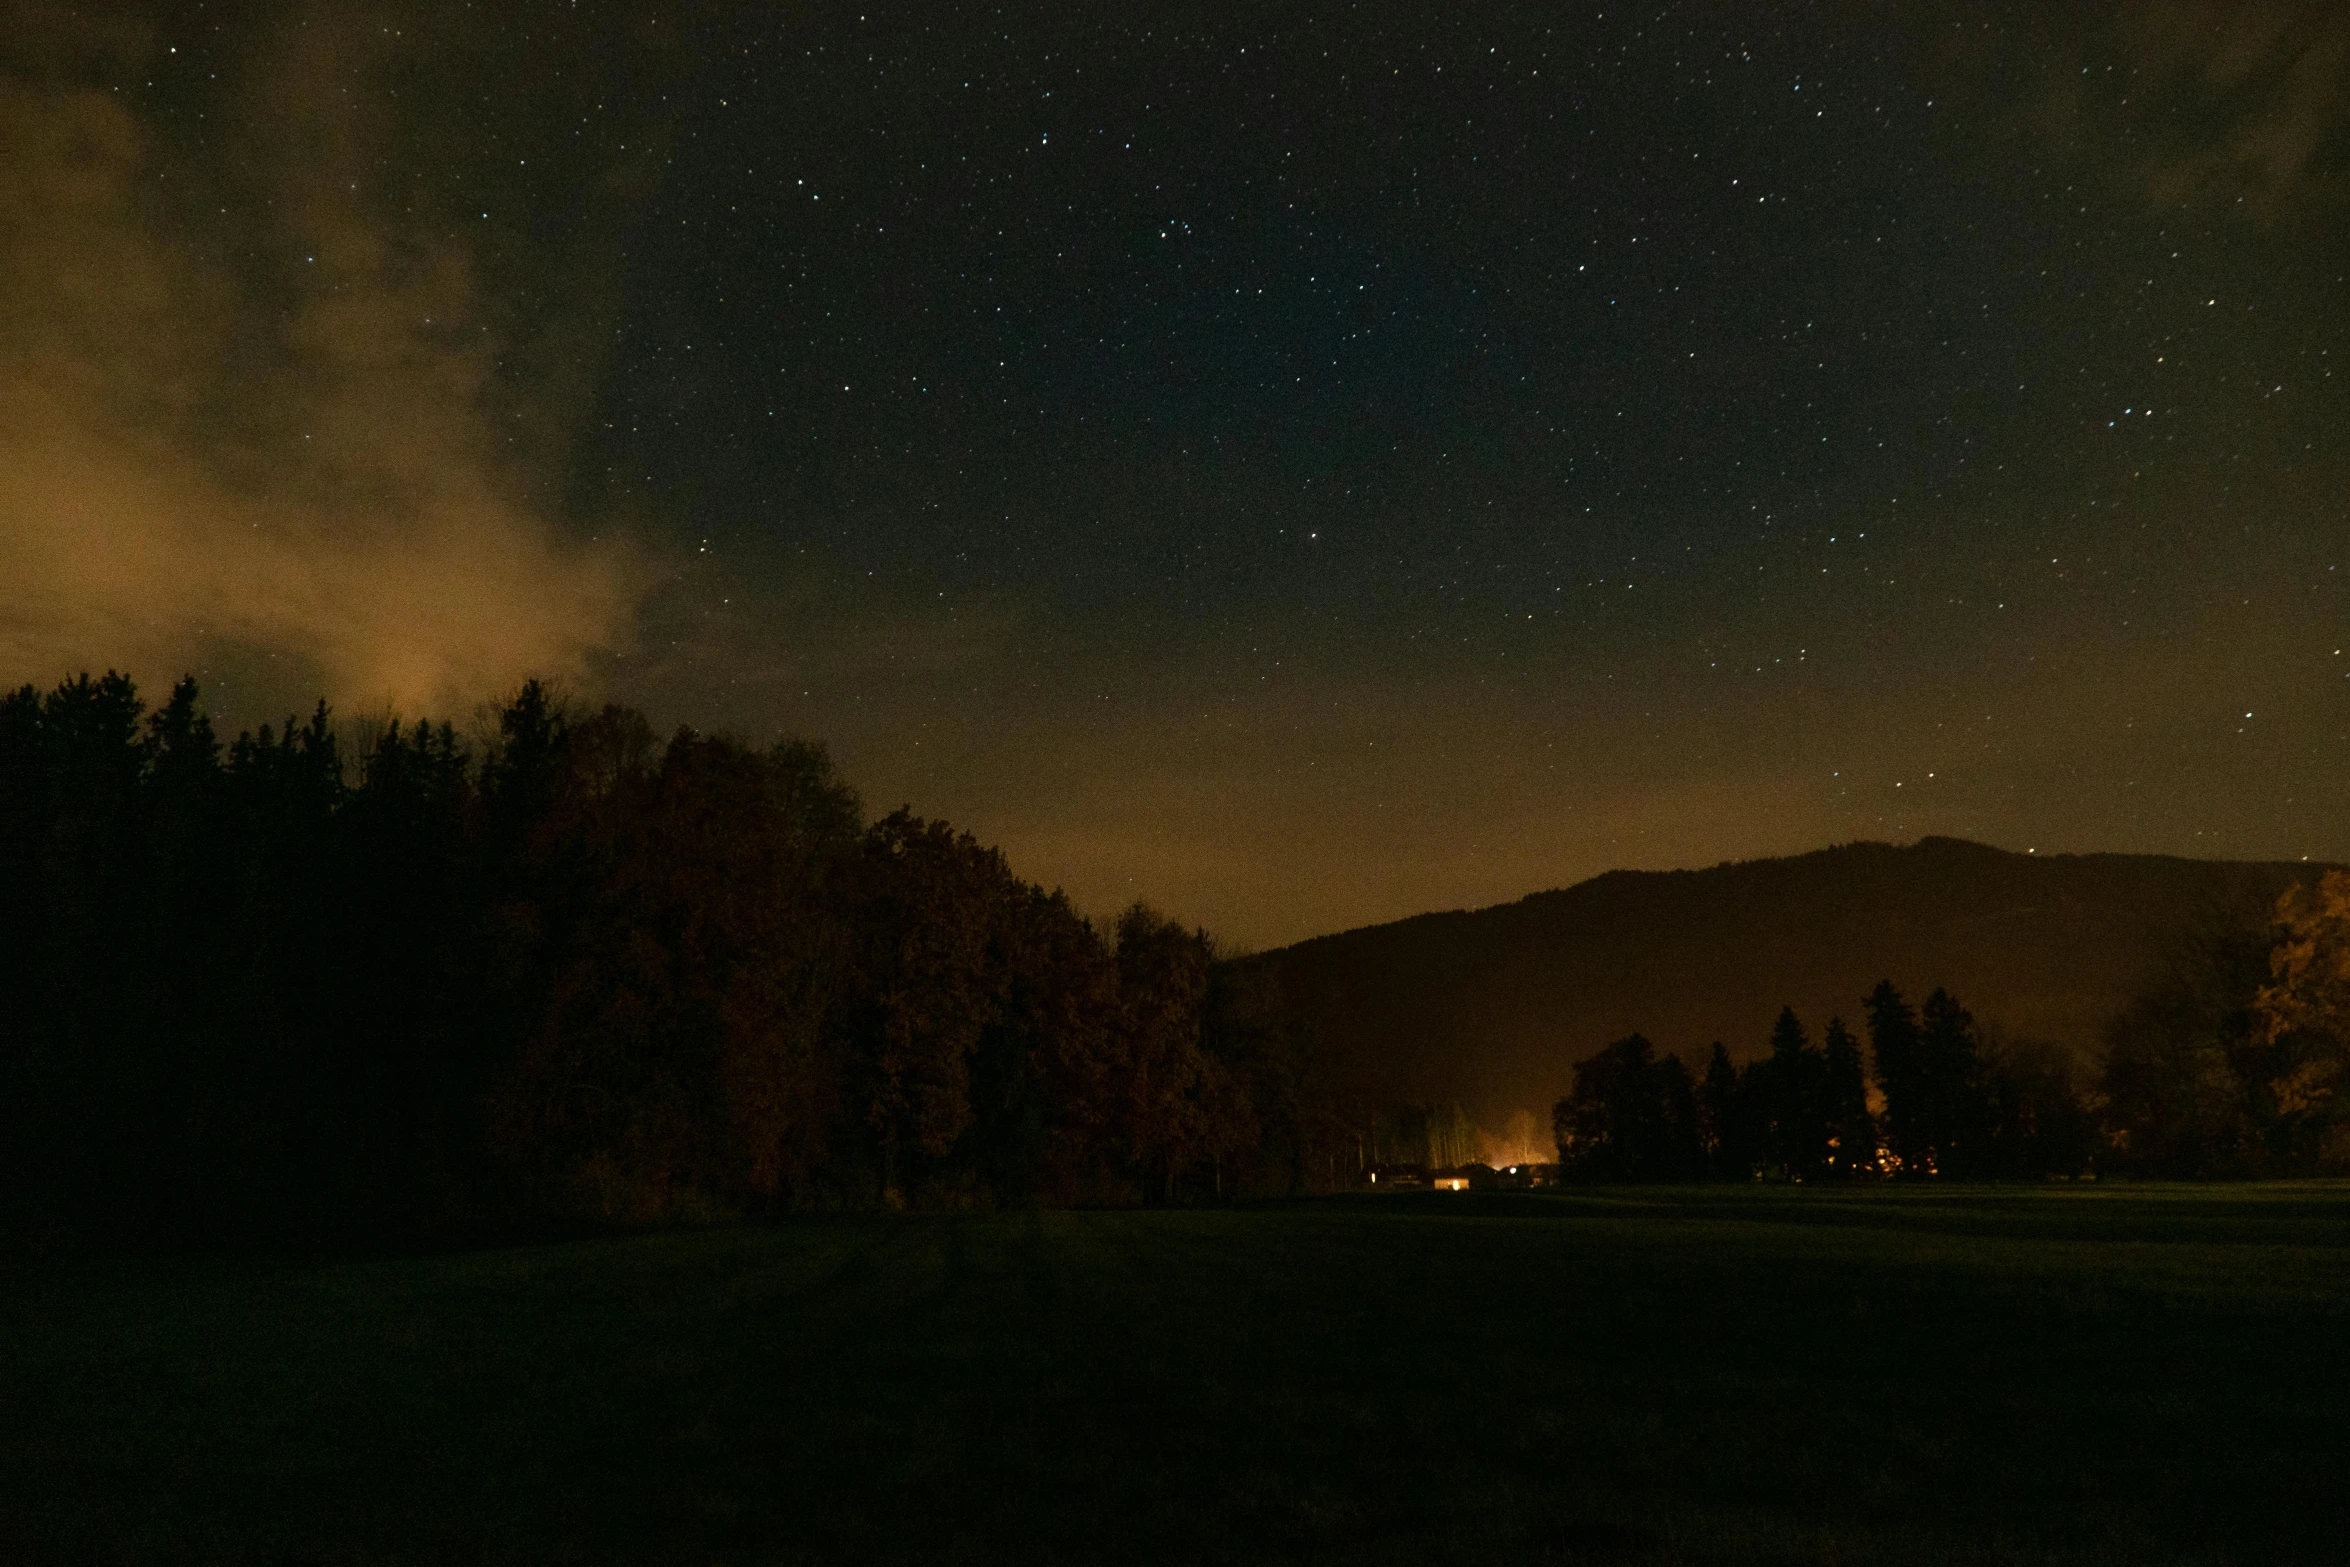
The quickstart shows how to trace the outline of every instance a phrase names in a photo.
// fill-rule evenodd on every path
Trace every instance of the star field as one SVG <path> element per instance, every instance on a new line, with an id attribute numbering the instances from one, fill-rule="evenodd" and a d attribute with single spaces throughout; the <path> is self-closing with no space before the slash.
<path id="1" fill-rule="evenodd" d="M 2024 848 L 2350 859 L 2344 230 L 2350 163 L 2346 25 L 2325 6 L 2144 3 L 2049 17 L 2032 7 L 1586 9 L 1281 5 L 1219 9 L 826 7 L 715 18 L 607 8 L 488 20 L 461 6 L 403 11 L 391 38 L 304 67 L 312 96 L 348 95 L 385 126 L 349 196 L 395 253 L 463 257 L 473 285 L 421 340 L 496 344 L 463 396 L 558 539 L 636 551 L 627 613 L 579 641 L 574 679 L 679 723 L 825 736 L 869 800 L 953 818 L 1098 912 L 1140 895 L 1247 943 L 1517 895 L 1621 865 L 1673 866 L 1932 831 Z M 155 26 L 184 80 L 138 111 L 233 224 L 242 195 L 236 138 L 190 127 L 267 111 L 193 79 L 291 46 L 186 9 Z M 287 252 L 227 262 L 250 290 L 299 299 Z"/>

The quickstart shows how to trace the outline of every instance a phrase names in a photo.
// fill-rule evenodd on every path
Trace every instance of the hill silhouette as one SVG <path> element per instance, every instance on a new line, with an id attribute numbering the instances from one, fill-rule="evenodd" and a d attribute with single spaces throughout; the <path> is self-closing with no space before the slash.
<path id="1" fill-rule="evenodd" d="M 2314 863 L 2219 862 L 2146 855 L 2029 855 L 1932 836 L 1907 847 L 1862 841 L 1795 856 L 1668 872 L 1619 871 L 1482 910 L 1434 913 L 1309 940 L 1248 960 L 1275 972 L 1289 1009 L 1315 1030 L 1327 1085 L 1341 1097 L 1379 1102 L 1457 1100 L 1489 1131 L 1515 1111 L 1535 1110 L 1543 1126 L 1576 1061 L 1634 1030 L 1696 1065 L 1717 1038 L 1740 1060 L 1759 1055 L 1779 1007 L 1792 1004 L 1816 1036 L 1832 1013 L 1858 1028 L 1861 996 L 1886 977 L 1917 1000 L 1936 985 L 1950 989 L 1983 1023 L 2093 1053 L 2104 1025 L 2194 929 L 2220 919 L 2264 916 L 2284 887 L 2328 868 Z"/>

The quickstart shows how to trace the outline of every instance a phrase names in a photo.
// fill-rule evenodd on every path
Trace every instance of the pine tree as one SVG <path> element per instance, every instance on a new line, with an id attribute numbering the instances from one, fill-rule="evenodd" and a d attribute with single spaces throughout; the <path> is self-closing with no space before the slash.
<path id="1" fill-rule="evenodd" d="M 1739 1072 L 1718 1040 L 1711 1047 L 1707 1066 L 1698 1094 L 1704 1147 L 1712 1175 L 1727 1179 L 1746 1179 L 1751 1173 L 1752 1163 Z"/>
<path id="2" fill-rule="evenodd" d="M 1931 1173 L 1934 1167 L 1929 1084 L 1926 1080 L 1916 1014 L 1888 979 L 1876 986 L 1865 1001 L 1874 1071 L 1885 1102 L 1885 1134 L 1901 1174 L 1914 1176 Z"/>
<path id="3" fill-rule="evenodd" d="M 1825 1062 L 1790 1007 L 1783 1007 L 1772 1032 L 1770 1057 L 1764 1064 L 1770 1162 L 1791 1178 L 1815 1177 L 1826 1167 L 1827 1133 L 1824 1109 Z"/>
<path id="4" fill-rule="evenodd" d="M 1859 1043 L 1846 1028 L 1840 1017 L 1832 1017 L 1827 1025 L 1823 1047 L 1825 1075 L 1824 1102 L 1830 1173 L 1843 1177 L 1874 1172 L 1877 1167 L 1876 1128 L 1867 1104 L 1867 1087 Z"/>
<path id="5" fill-rule="evenodd" d="M 1919 1050 L 1928 1090 L 1930 1134 L 1937 1168 L 1949 1175 L 1962 1176 L 1981 1175 L 1992 1112 L 1982 1070 L 1980 1043 L 1971 1014 L 1944 990 L 1936 988 L 1920 1010 Z"/>

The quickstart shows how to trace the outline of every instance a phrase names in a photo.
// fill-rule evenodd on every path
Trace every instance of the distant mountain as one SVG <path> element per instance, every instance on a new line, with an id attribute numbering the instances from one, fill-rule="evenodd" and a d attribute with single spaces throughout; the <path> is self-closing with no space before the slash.
<path id="1" fill-rule="evenodd" d="M 1570 1084 L 1572 1063 L 1635 1029 L 1697 1068 L 1717 1038 L 1740 1060 L 1760 1054 L 1779 1007 L 1792 1004 L 1816 1037 L 1832 1013 L 1860 1032 L 1862 996 L 1888 977 L 1916 1002 L 1937 985 L 2004 1030 L 2095 1051 L 2102 1028 L 2192 928 L 2224 917 L 2262 917 L 2283 888 L 2328 868 L 2310 863 L 2213 862 L 2144 855 L 2024 855 L 1945 837 L 1903 847 L 1864 841 L 1791 857 L 1661 873 L 1621 871 L 1483 910 L 1429 914 L 1307 941 L 1248 960 L 1275 970 L 1290 1008 L 1314 1027 L 1332 1086 L 1374 1101 L 1458 1099 L 1481 1124 L 1496 1130 L 1512 1110 L 1546 1111 Z"/>

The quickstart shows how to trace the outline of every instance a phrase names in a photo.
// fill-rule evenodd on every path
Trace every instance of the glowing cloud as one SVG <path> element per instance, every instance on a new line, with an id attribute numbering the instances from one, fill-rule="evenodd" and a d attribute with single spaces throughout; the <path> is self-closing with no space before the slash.
<path id="1" fill-rule="evenodd" d="M 349 91 L 384 51 L 383 30 L 309 20 L 249 59 L 231 91 L 252 188 L 199 197 L 186 188 L 218 173 L 203 161 L 171 158 L 120 89 L 141 66 L 160 71 L 171 47 L 120 23 L 101 28 L 30 11 L 10 23 L 0 60 L 0 291 L 12 304 L 0 323 L 0 676 L 41 681 L 81 665 L 128 663 L 151 681 L 219 659 L 273 658 L 346 700 L 445 705 L 535 671 L 577 671 L 593 649 L 624 643 L 647 575 L 624 546 L 573 541 L 529 498 L 534 476 L 500 425 L 514 418 L 464 243 L 405 227 L 368 188 L 386 126 Z"/>

